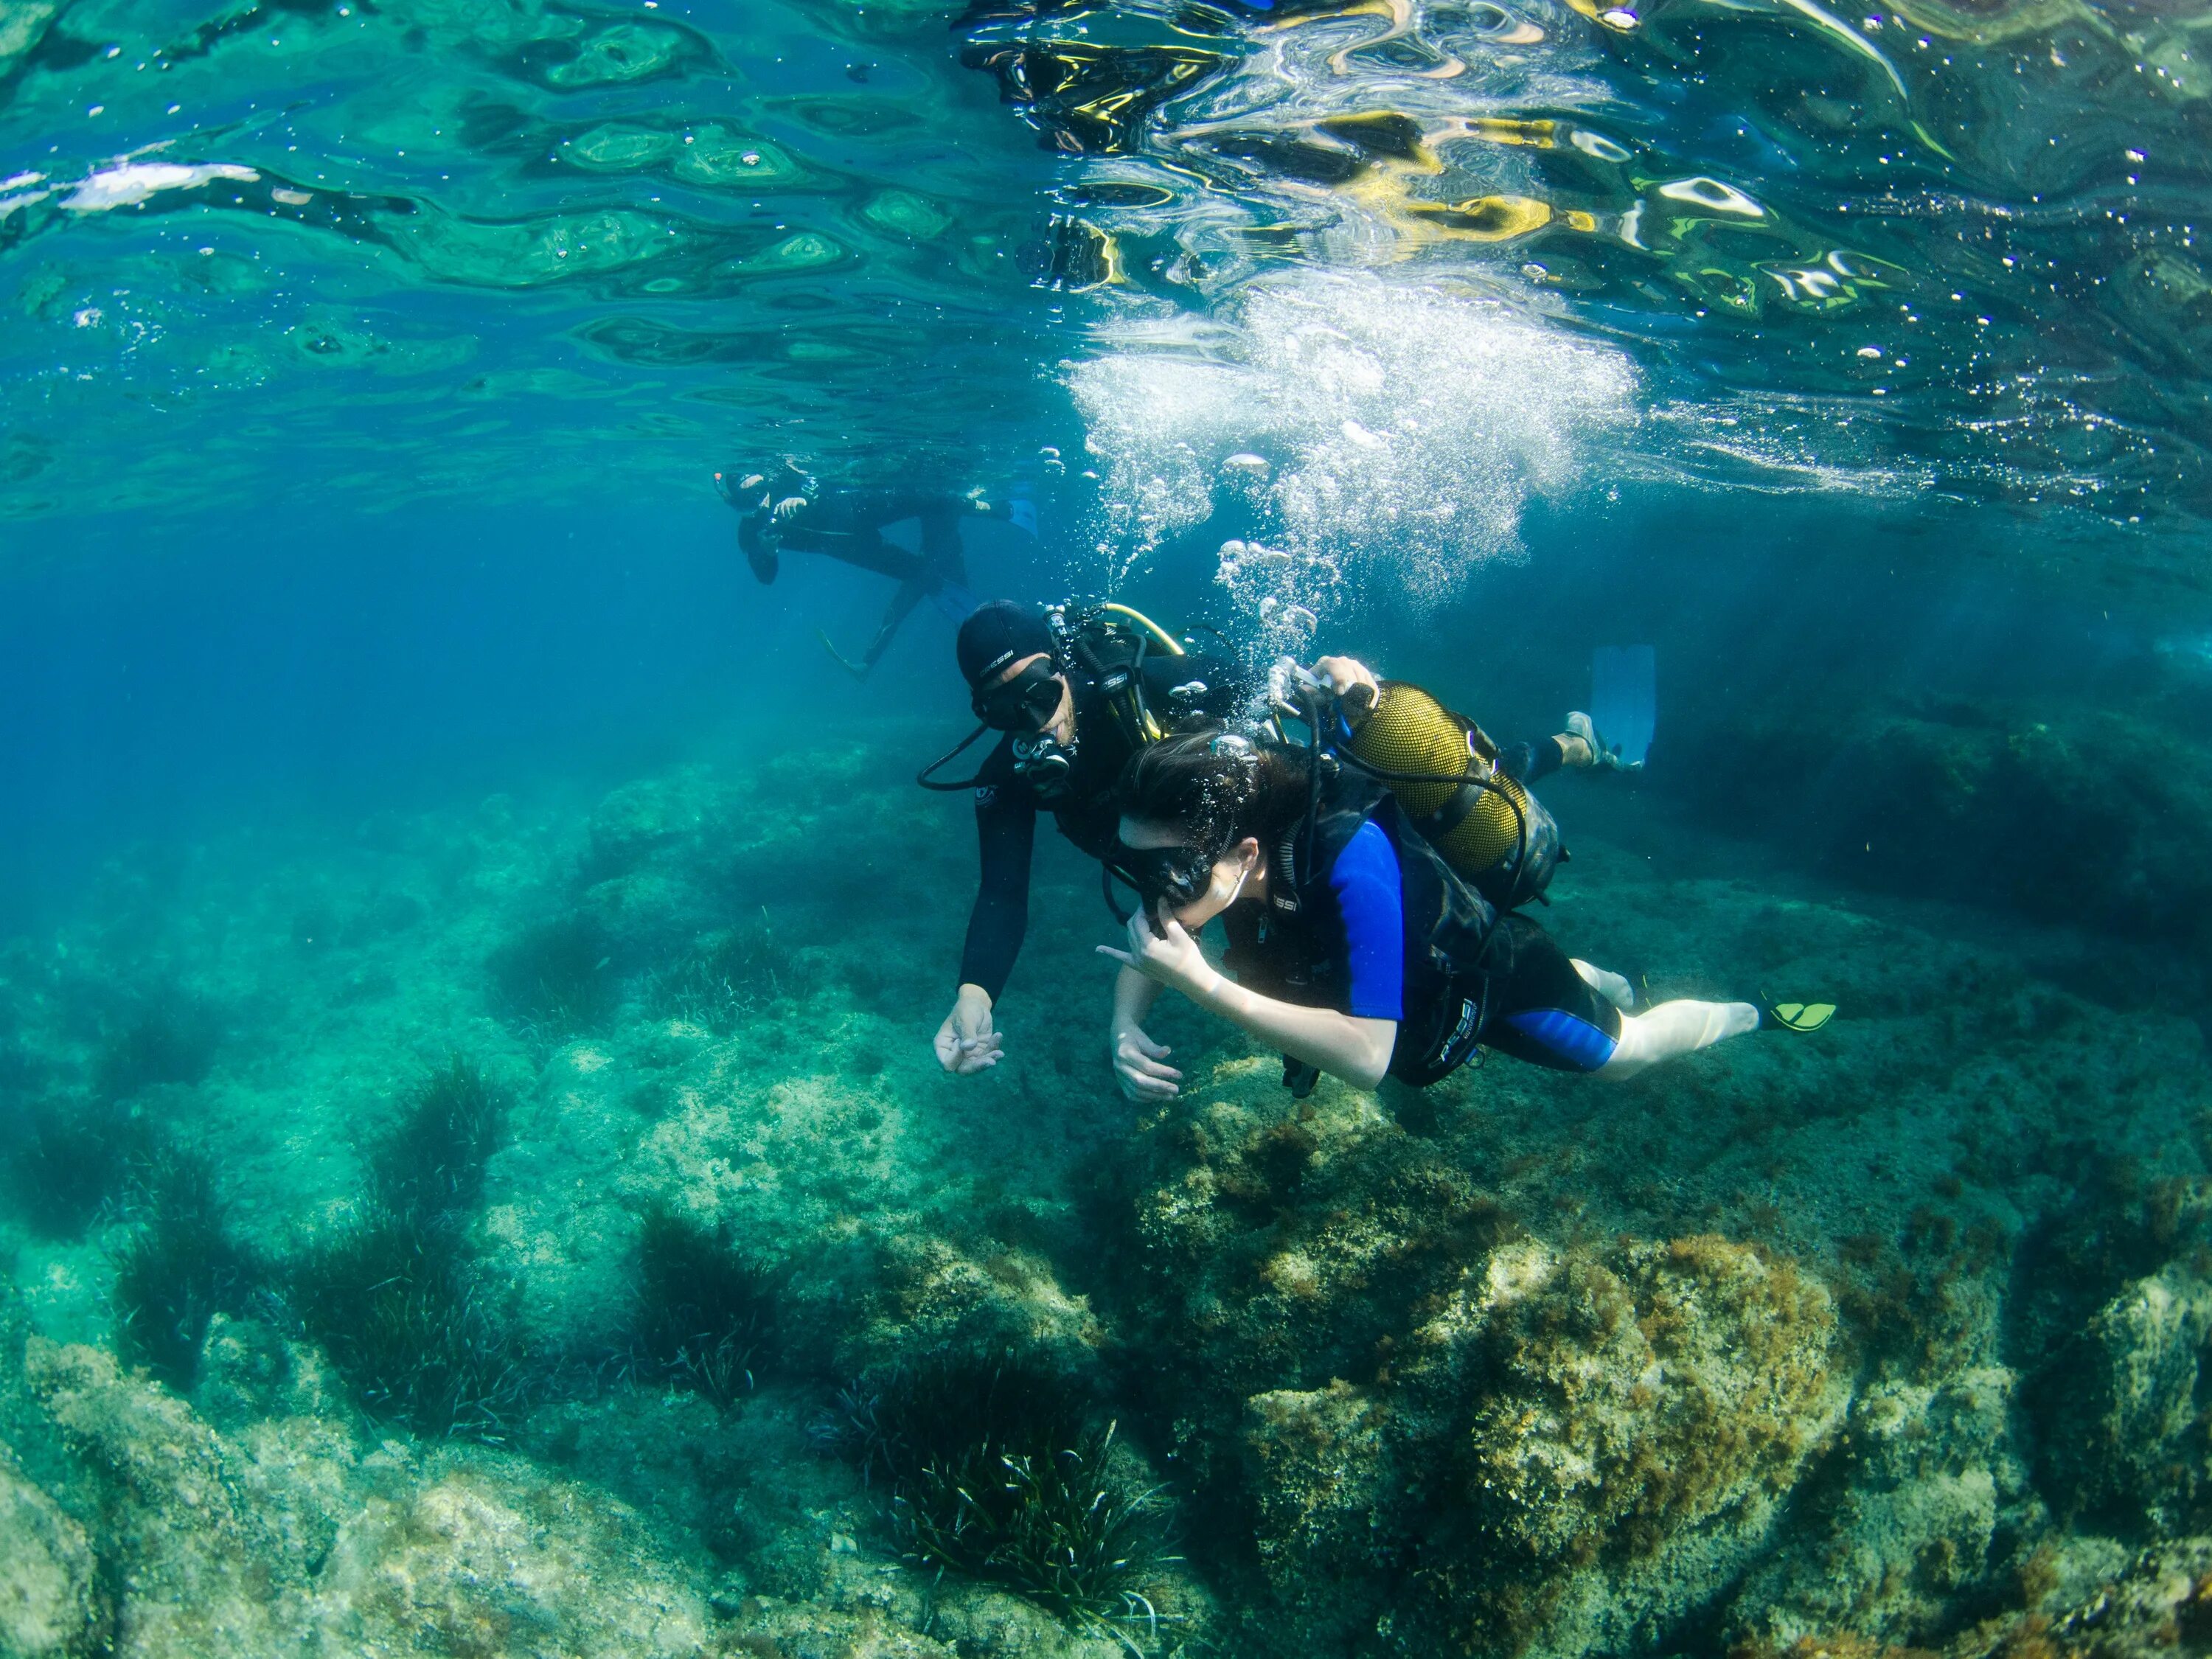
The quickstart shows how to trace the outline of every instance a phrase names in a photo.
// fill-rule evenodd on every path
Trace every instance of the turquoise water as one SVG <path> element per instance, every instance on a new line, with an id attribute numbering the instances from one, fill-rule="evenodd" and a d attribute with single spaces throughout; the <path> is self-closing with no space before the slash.
<path id="1" fill-rule="evenodd" d="M 2138 1654 L 2212 1644 L 2212 1197 L 2204 1050 L 2212 654 L 2206 551 L 2212 10 L 2090 0 L 1025 4 L 0 2 L 0 1655 L 892 1655 Z M 1542 784 L 1573 849 L 1542 924 L 1647 995 L 1833 1003 L 1819 1033 L 1762 1032 L 1617 1086 L 1491 1059 L 1430 1090 L 1284 1091 L 1267 1045 L 1172 997 L 1154 1018 L 1187 1079 L 1176 1101 L 1131 1103 L 1113 1085 L 1096 869 L 1043 833 L 997 1069 L 953 1079 L 933 1060 L 976 878 L 970 811 L 908 781 L 969 727 L 947 605 L 918 607 L 865 680 L 847 673 L 891 595 L 884 576 L 796 553 L 757 582 L 713 478 L 789 459 L 829 486 L 907 487 L 992 504 L 961 527 L 975 596 L 1113 595 L 1255 664 L 1346 651 L 1431 689 L 1503 739 L 1541 738 L 1589 699 L 1596 647 L 1656 647 L 1658 734 L 1644 774 Z"/>

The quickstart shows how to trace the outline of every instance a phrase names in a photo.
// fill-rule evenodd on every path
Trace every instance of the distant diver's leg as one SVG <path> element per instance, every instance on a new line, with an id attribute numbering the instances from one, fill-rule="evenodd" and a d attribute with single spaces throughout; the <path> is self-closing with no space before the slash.
<path id="1" fill-rule="evenodd" d="M 915 608 L 940 584 L 934 577 L 926 574 L 908 579 L 896 591 L 877 633 L 864 653 L 858 672 L 863 675 L 872 670 L 906 619 Z"/>
<path id="2" fill-rule="evenodd" d="M 1761 1016 L 1754 1005 L 1740 1002 L 1718 1003 L 1680 1000 L 1657 1005 L 1640 1014 L 1622 1016 L 1617 1047 L 1597 1074 L 1610 1079 L 1631 1077 L 1658 1063 L 1756 1030 Z"/>
<path id="3" fill-rule="evenodd" d="M 1632 1012 L 1636 1006 L 1633 988 L 1623 975 L 1595 966 L 1579 958 L 1571 958 L 1571 964 L 1578 975 L 1614 1006 L 1624 1012 Z"/>
<path id="4" fill-rule="evenodd" d="M 1533 785 L 1560 769 L 1562 766 L 1578 767 L 1589 764 L 1586 750 L 1582 759 L 1576 759 L 1577 740 L 1565 733 L 1542 741 L 1517 743 L 1500 751 L 1496 768 L 1503 775 L 1525 786 Z"/>
<path id="5" fill-rule="evenodd" d="M 921 514 L 921 551 L 925 566 L 943 581 L 965 589 L 969 580 L 964 568 L 964 548 L 957 515 L 951 511 L 937 511 Z"/>

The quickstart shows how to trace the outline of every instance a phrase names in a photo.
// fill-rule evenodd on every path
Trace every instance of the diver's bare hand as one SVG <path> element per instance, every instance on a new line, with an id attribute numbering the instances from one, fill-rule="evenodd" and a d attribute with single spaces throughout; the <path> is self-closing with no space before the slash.
<path id="1" fill-rule="evenodd" d="M 933 1038 L 934 1053 L 945 1072 L 965 1077 L 995 1066 L 1003 1054 L 1003 1042 L 993 1023 L 991 997 L 978 986 L 964 983 L 960 988 L 954 1005 Z"/>
<path id="2" fill-rule="evenodd" d="M 1375 674 L 1366 665 L 1349 657 L 1330 656 L 1319 659 L 1315 665 L 1314 672 L 1327 682 L 1336 696 L 1353 712 L 1363 714 L 1372 707 L 1379 693 L 1379 683 Z"/>
<path id="3" fill-rule="evenodd" d="M 805 496 L 792 496 L 775 502 L 772 509 L 772 517 L 778 523 L 784 523 L 796 516 L 810 504 Z"/>
<path id="4" fill-rule="evenodd" d="M 1125 951 L 1103 945 L 1097 947 L 1098 953 L 1115 960 L 1167 988 L 1178 990 L 1195 1000 L 1202 1000 L 1218 976 L 1197 943 L 1181 922 L 1170 916 L 1158 929 L 1140 907 L 1128 921 L 1129 950 Z"/>
<path id="5" fill-rule="evenodd" d="M 1152 1040 L 1135 1024 L 1120 1024 L 1112 1030 L 1109 1047 L 1112 1061 L 1121 1091 L 1128 1099 L 1139 1102 L 1173 1098 L 1179 1093 L 1180 1071 L 1164 1063 L 1172 1049 Z"/>

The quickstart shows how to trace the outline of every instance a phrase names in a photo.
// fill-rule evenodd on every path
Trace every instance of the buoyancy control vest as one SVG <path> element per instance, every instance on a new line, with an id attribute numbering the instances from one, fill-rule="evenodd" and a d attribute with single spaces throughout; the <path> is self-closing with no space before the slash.
<path id="1" fill-rule="evenodd" d="M 1437 1081 L 1467 1060 L 1479 1040 L 1484 1019 L 1488 957 L 1496 934 L 1499 908 L 1453 868 L 1418 828 L 1395 793 L 1351 768 L 1334 768 L 1324 758 L 1315 813 L 1287 831 L 1270 854 L 1269 903 L 1252 927 L 1233 933 L 1226 961 L 1242 981 L 1279 1000 L 1311 1006 L 1342 1007 L 1349 995 L 1349 966 L 1344 927 L 1330 884 L 1336 860 L 1365 823 L 1375 822 L 1389 837 L 1397 855 L 1401 881 L 1403 1005 L 1389 1074 L 1418 1088 Z"/>

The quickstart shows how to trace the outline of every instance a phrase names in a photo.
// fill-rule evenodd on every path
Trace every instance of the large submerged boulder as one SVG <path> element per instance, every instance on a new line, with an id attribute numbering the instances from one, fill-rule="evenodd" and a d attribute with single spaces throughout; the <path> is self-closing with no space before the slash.
<path id="1" fill-rule="evenodd" d="M 1810 1460 L 1838 1436 L 1851 1396 L 1835 1302 L 1824 1285 L 1789 1259 L 1721 1237 L 1553 1243 L 1524 1234 L 1462 1164 L 1389 1124 L 1364 1097 L 1285 1110 L 1231 1097 L 1163 1115 L 1133 1212 L 1150 1308 L 1172 1311 L 1151 1346 L 1170 1374 L 1179 1458 L 1255 1545 L 1251 1566 L 1272 1608 L 1256 1650 L 1285 1652 L 1389 1644 L 1410 1651 L 1559 1654 L 1649 1650 L 1759 1562 Z"/>
<path id="2" fill-rule="evenodd" d="M 620 1654 L 639 1659 L 678 1659 L 701 1652 L 708 1633 L 704 1600 L 661 1560 L 635 1515 L 619 1504 L 538 1474 L 521 1459 L 477 1457 L 363 1507 L 341 1531 L 320 1578 L 312 1619 L 325 1651 L 333 1654 L 494 1653 L 521 1659 Z"/>
<path id="3" fill-rule="evenodd" d="M 0 78 L 3 78 L 38 46 L 64 8 L 63 0 L 0 0 Z"/>
<path id="4" fill-rule="evenodd" d="M 1950 699 L 1905 705 L 1840 702 L 1818 716 L 1821 730 L 1809 730 L 1804 706 L 1749 703 L 1703 726 L 1692 721 L 1686 750 L 1669 763 L 1672 786 L 1718 829 L 1771 839 L 1850 879 L 2113 929 L 2135 938 L 2200 945 L 2212 932 L 2212 879 L 2199 853 L 2197 830 L 2212 803 L 2212 763 L 2145 711 L 2130 714 L 2095 707 L 2048 708 Z"/>
<path id="5" fill-rule="evenodd" d="M 604 1492 L 553 1475 L 514 1455 L 459 1445 L 422 1452 L 396 1440 L 364 1449 L 348 1419 L 307 1415 L 256 1417 L 227 1435 L 145 1375 L 124 1373 L 104 1351 L 31 1340 L 24 1361 L 29 1389 L 85 1477 L 84 1494 L 98 1511 L 100 1548 L 122 1565 L 110 1642 L 86 1534 L 3 1462 L 0 1474 L 0 1655 L 77 1659 L 97 1651 L 131 1659 L 221 1654 L 232 1656 L 492 1654 L 552 1659 L 619 1653 L 643 1659 L 681 1659 L 706 1651 L 709 1620 L 704 1594 L 635 1510 Z"/>
<path id="6" fill-rule="evenodd" d="M 1952 1610 L 1963 1598 L 1997 1602 L 2015 1588 L 2019 1562 L 2007 1545 L 2036 1532 L 2042 1514 L 2007 1433 L 2017 1378 L 2008 1369 L 1987 1365 L 1931 1385 L 1887 1380 L 1871 1386 L 1855 1401 L 1825 1490 L 1800 1528 L 1808 1547 L 1787 1552 L 1753 1573 L 1733 1597 L 1728 1624 L 1738 1644 L 1780 1650 L 1838 1631 L 1906 1646 L 1956 1620 Z"/>
<path id="7" fill-rule="evenodd" d="M 1423 1549 L 1461 1637 L 1492 1651 L 1564 1653 L 1647 1648 L 1759 1559 L 1808 1459 L 1838 1432 L 1850 1393 L 1838 1356 L 1837 1311 L 1826 1288 L 1790 1262 L 1715 1236 L 1660 1242 L 1626 1241 L 1588 1255 L 1525 1239 L 1499 1247 L 1413 1335 L 1404 1385 L 1426 1407 L 1415 1420 L 1449 1473 L 1428 1493 L 1441 1524 Z"/>
<path id="8" fill-rule="evenodd" d="M 85 1529 L 64 1512 L 45 1492 L 25 1477 L 5 1443 L 0 1443 L 0 1655 L 9 1659 L 81 1659 L 99 1650 L 107 1636 L 107 1613 L 98 1588 L 96 1562 Z"/>
<path id="9" fill-rule="evenodd" d="M 123 1373 L 107 1352 L 79 1345 L 58 1348 L 33 1338 L 25 1353 L 27 1377 L 69 1446 L 88 1469 L 100 1504 L 106 1543 L 126 1565 L 118 1590 L 114 1647 L 118 1656 L 210 1653 L 254 1655 L 277 1650 L 293 1641 L 308 1577 L 306 1562 L 285 1548 L 285 1531 L 255 1498 L 247 1477 L 253 1462 L 196 1415 L 189 1405 L 149 1381 Z"/>
<path id="10" fill-rule="evenodd" d="M 2212 1484 L 2212 1412 L 2205 1403 L 2207 1365 L 2212 1358 L 2212 1285 L 2187 1263 L 2175 1262 L 2126 1285 L 2098 1310 L 2074 1340 L 2062 1347 L 2038 1394 L 2044 1434 L 2043 1468 L 2056 1504 L 2072 1515 L 2129 1534 L 2171 1534 L 2193 1519 Z"/>

